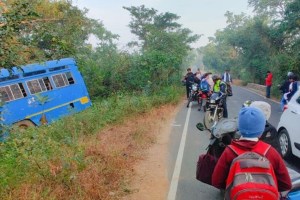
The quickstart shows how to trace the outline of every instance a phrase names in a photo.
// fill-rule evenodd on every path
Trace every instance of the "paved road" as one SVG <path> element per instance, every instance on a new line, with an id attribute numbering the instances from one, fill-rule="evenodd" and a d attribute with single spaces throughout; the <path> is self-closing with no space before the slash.
<path id="1" fill-rule="evenodd" d="M 198 122 L 202 122 L 204 114 L 203 111 L 199 112 L 197 103 L 195 101 L 190 108 L 186 108 L 186 103 L 178 113 L 172 126 L 171 140 L 169 150 L 170 154 L 169 159 L 169 165 L 168 174 L 170 182 L 170 188 L 167 200 L 210 200 L 210 199 L 214 200 L 223 199 L 218 189 L 200 182 L 195 179 L 196 168 L 196 164 L 199 154 L 205 153 L 209 138 L 209 132 L 201 132 L 195 127 Z M 264 99 L 264 97 L 244 88 L 236 86 L 233 86 L 233 96 L 227 99 L 229 118 L 236 117 L 243 103 L 247 100 L 262 100 L 270 103 L 272 110 L 271 116 L 269 122 L 276 127 L 279 121 L 281 113 L 278 103 L 268 99 Z M 294 159 L 288 165 L 299 171 L 300 165 L 296 166 L 295 163 L 300 163 L 298 159 Z"/>

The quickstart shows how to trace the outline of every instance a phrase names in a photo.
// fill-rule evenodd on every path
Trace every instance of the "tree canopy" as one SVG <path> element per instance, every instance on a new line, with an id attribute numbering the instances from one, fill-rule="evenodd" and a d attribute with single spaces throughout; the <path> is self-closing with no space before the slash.
<path id="1" fill-rule="evenodd" d="M 222 30 L 217 31 L 209 44 L 205 46 L 203 51 L 204 55 L 203 60 L 205 65 L 212 69 L 223 70 L 226 68 L 230 68 L 236 76 L 242 78 L 246 81 L 250 81 L 262 84 L 264 84 L 265 75 L 268 70 L 273 71 L 275 83 L 279 83 L 286 78 L 287 71 L 292 71 L 298 75 L 300 72 L 299 64 L 300 59 L 299 54 L 299 14 L 300 2 L 297 0 L 268 0 L 263 1 L 253 0 L 248 0 L 249 6 L 252 6 L 255 12 L 254 16 L 247 16 L 243 13 L 236 15 L 230 12 L 226 12 L 227 22 L 227 26 Z"/>

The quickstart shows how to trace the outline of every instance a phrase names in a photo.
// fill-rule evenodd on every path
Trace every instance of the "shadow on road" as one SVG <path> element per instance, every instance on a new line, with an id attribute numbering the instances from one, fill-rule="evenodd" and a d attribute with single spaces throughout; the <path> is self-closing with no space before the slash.
<path id="1" fill-rule="evenodd" d="M 300 158 L 299 158 L 295 156 L 292 157 L 292 158 L 286 161 L 285 161 L 288 167 L 292 168 L 293 169 L 299 173 L 300 173 Z"/>

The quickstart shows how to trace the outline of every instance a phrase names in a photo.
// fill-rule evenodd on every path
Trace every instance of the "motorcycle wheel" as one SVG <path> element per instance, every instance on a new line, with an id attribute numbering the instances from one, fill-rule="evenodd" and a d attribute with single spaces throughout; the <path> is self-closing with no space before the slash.
<path id="1" fill-rule="evenodd" d="M 214 123 L 214 122 L 218 120 L 218 116 L 216 115 L 214 118 L 214 111 L 210 111 L 212 110 L 205 112 L 204 118 L 203 120 L 204 126 L 208 129 L 210 129 Z"/>

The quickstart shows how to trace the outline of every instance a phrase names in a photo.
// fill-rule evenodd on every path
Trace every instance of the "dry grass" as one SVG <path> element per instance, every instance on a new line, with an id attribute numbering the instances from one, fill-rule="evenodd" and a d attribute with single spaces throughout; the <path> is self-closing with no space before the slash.
<path id="1" fill-rule="evenodd" d="M 239 79 L 233 79 L 233 85 L 239 86 L 243 86 L 243 81 Z"/>
<path id="2" fill-rule="evenodd" d="M 65 175 L 69 181 L 61 184 L 57 184 L 56 178 L 63 175 L 61 171 L 63 163 L 53 161 L 49 163 L 50 173 L 53 178 L 53 183 L 50 178 L 43 182 L 25 183 L 15 190 L 11 190 L 6 199 L 15 199 L 26 200 L 39 199 L 93 200 L 91 199 L 112 200 L 123 199 L 124 197 L 136 191 L 131 185 L 136 173 L 135 166 L 137 162 L 143 160 L 148 148 L 155 143 L 157 138 L 166 122 L 174 112 L 176 105 L 166 105 L 155 109 L 147 113 L 141 114 L 127 119 L 124 123 L 113 126 L 106 127 L 102 131 L 95 135 L 85 137 L 80 139 L 80 144 L 84 153 L 85 166 L 79 166 L 75 165 L 69 167 L 74 169 L 74 174 L 69 174 Z"/>
<path id="3" fill-rule="evenodd" d="M 131 188 L 130 184 L 135 174 L 134 167 L 136 162 L 143 159 L 145 152 L 152 144 L 156 142 L 156 138 L 160 131 L 168 114 L 174 112 L 174 105 L 170 105 L 168 106 L 163 106 L 148 113 L 131 118 L 123 124 L 112 127 L 108 127 L 100 133 L 94 138 L 86 138 L 82 141 L 82 145 L 85 146 L 86 159 L 89 159 L 91 164 L 83 171 L 80 174 L 77 181 L 81 186 L 85 197 L 84 199 L 119 199 L 123 196 L 134 192 Z"/>
<path id="4" fill-rule="evenodd" d="M 134 168 L 137 162 L 143 160 L 148 148 L 156 142 L 156 138 L 161 132 L 162 126 L 165 126 L 165 122 L 175 110 L 176 105 L 167 105 L 154 109 L 147 113 L 141 114 L 127 119 L 124 123 L 113 126 L 106 127 L 102 131 L 95 135 L 85 137 L 80 139 L 80 144 L 83 150 L 86 165 L 79 169 L 80 166 L 69 166 L 74 168 L 74 174 L 70 175 L 68 183 L 64 183 L 58 184 L 54 181 L 57 176 L 61 176 L 61 170 L 63 163 L 53 161 L 49 165 L 50 173 L 53 177 L 53 182 L 48 179 L 43 182 L 25 183 L 15 190 L 11 190 L 6 199 L 18 199 L 22 200 L 58 199 L 93 200 L 91 199 L 112 200 L 123 199 L 123 197 L 136 191 L 131 185 L 136 172 Z"/>

